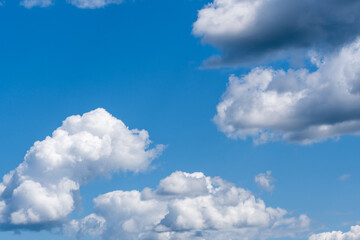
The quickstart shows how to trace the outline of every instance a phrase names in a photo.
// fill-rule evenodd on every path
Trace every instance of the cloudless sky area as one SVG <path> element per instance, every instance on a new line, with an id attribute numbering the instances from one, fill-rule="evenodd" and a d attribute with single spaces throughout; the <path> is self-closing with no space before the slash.
<path id="1" fill-rule="evenodd" d="M 284 208 L 295 215 L 306 214 L 312 219 L 311 227 L 314 232 L 329 231 L 334 229 L 346 230 L 360 219 L 359 203 L 360 199 L 359 182 L 360 155 L 359 136 L 344 136 L 309 145 L 301 145 L 284 142 L 273 142 L 257 145 L 250 139 L 244 141 L 228 138 L 218 130 L 212 119 L 216 113 L 216 107 L 225 91 L 230 74 L 242 75 L 249 72 L 249 68 L 232 68 L 208 69 L 202 67 L 202 61 L 219 51 L 192 35 L 192 24 L 197 20 L 197 12 L 209 1 L 197 0 L 168 1 L 164 0 L 139 0 L 97 9 L 80 9 L 61 1 L 50 7 L 27 9 L 18 5 L 16 1 L 7 1 L 5 6 L 0 7 L 0 143 L 1 147 L 0 176 L 4 175 L 18 166 L 23 160 L 24 156 L 35 141 L 42 140 L 56 129 L 66 117 L 87 112 L 99 107 L 103 108 L 131 128 L 147 129 L 154 144 L 163 144 L 167 146 L 161 157 L 155 159 L 150 169 L 143 173 L 120 172 L 109 177 L 99 177 L 80 189 L 82 207 L 71 215 L 76 218 L 83 217 L 92 212 L 92 199 L 101 194 L 115 190 L 141 190 L 146 187 L 155 188 L 161 179 L 178 170 L 188 172 L 202 172 L 208 176 L 218 176 L 252 192 L 266 202 L 267 206 Z M 29 239 L 69 239 L 64 235 L 43 231 L 39 232 L 25 231 L 19 232 L 5 231 L 0 233 L 0 239 L 12 240 Z M 263 191 L 255 185 L 254 176 L 270 169 L 276 181 L 273 192 Z M 348 179 L 338 180 L 344 174 L 350 175 Z M 287 67 L 277 62 L 276 68 Z"/>

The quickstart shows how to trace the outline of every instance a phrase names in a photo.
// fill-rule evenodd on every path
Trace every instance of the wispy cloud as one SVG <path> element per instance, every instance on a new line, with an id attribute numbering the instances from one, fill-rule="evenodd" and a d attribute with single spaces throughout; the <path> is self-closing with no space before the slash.
<path id="1" fill-rule="evenodd" d="M 108 5 L 113 4 L 120 4 L 124 1 L 122 0 L 67 0 L 69 3 L 79 8 L 87 9 L 91 9 L 102 8 Z"/>
<path id="2" fill-rule="evenodd" d="M 341 175 L 338 179 L 341 181 L 345 181 L 347 180 L 352 176 L 350 174 L 345 174 Z"/>
<path id="3" fill-rule="evenodd" d="M 29 9 L 35 7 L 48 7 L 52 5 L 53 4 L 52 0 L 22 0 L 20 3 L 20 5 L 24 6 L 24 7 Z"/>
<path id="4" fill-rule="evenodd" d="M 102 8 L 108 5 L 113 4 L 119 4 L 123 3 L 123 0 L 63 0 L 79 8 L 86 9 L 93 9 Z M 41 7 L 43 8 L 48 7 L 54 4 L 54 0 L 23 0 L 19 3 L 26 8 L 30 9 L 34 7 Z M 2 5 L 1 1 L 0 5 Z"/>
<path id="5" fill-rule="evenodd" d="M 257 185 L 261 188 L 269 192 L 271 192 L 274 188 L 275 187 L 273 183 L 275 179 L 271 176 L 271 171 L 266 171 L 265 173 L 261 173 L 255 176 L 254 180 Z"/>

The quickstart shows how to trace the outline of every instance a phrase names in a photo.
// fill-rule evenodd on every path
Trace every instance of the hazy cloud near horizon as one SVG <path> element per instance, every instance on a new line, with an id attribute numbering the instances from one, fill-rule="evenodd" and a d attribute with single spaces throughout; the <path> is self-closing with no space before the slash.
<path id="1" fill-rule="evenodd" d="M 359 240 L 360 238 L 360 226 L 358 225 L 354 225 L 356 226 L 352 226 L 348 232 L 337 231 L 318 233 L 320 234 L 314 234 L 309 237 L 309 240 Z"/>

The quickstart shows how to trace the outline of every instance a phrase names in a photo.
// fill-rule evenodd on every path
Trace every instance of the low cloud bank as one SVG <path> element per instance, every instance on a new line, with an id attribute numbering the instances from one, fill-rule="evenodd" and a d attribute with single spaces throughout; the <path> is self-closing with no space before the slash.
<path id="1" fill-rule="evenodd" d="M 81 237 L 85 235 L 97 236 L 103 239 L 160 239 L 250 239 L 283 237 L 287 236 L 293 237 L 307 230 L 310 222 L 309 218 L 305 214 L 298 217 L 291 217 L 285 209 L 267 207 L 263 201 L 257 198 L 250 192 L 225 181 L 218 177 L 213 178 L 205 176 L 202 172 L 188 173 L 178 171 L 161 180 L 157 188 L 153 189 L 146 188 L 142 191 L 115 191 L 101 195 L 94 199 L 94 213 L 80 220 L 74 220 L 65 226 L 66 233 L 73 236 Z"/>

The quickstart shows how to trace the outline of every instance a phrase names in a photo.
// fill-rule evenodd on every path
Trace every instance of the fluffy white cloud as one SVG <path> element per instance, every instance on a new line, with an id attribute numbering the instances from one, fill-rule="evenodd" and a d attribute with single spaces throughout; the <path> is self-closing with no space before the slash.
<path id="1" fill-rule="evenodd" d="M 318 234 L 314 234 L 310 236 L 309 240 L 359 240 L 360 238 L 360 226 L 356 225 L 351 227 L 349 232 L 334 231 L 330 232 L 326 232 Z"/>
<path id="2" fill-rule="evenodd" d="M 288 57 L 288 53 L 295 50 L 297 54 L 304 49 L 311 48 L 332 49 L 345 43 L 353 41 L 359 34 L 360 19 L 358 13 L 360 9 L 360 1 L 316 0 L 295 0 L 291 1 L 285 0 L 214 0 L 199 11 L 197 20 L 193 25 L 193 33 L 197 36 L 202 37 L 203 42 L 213 45 L 222 52 L 222 57 L 213 57 L 207 61 L 208 66 L 234 65 L 260 61 L 266 58 Z"/>
<path id="3" fill-rule="evenodd" d="M 356 40 L 335 53 L 325 56 L 320 62 L 316 71 L 310 73 L 307 69 L 291 70 L 275 70 L 271 68 L 255 68 L 248 74 L 240 78 L 231 75 L 227 89 L 217 107 L 217 114 L 214 119 L 220 130 L 230 137 L 244 139 L 249 136 L 253 138 L 256 143 L 278 140 L 282 139 L 291 142 L 306 144 L 346 134 L 360 134 L 360 40 Z"/>
<path id="4" fill-rule="evenodd" d="M 44 140 L 35 142 L 26 155 L 24 161 L 14 170 L 3 177 L 3 181 L 0 185 L 0 227 L 18 228 L 47 228 L 62 221 L 75 208 L 76 192 L 80 187 L 99 175 L 107 175 L 119 171 L 131 171 L 136 172 L 145 170 L 154 158 L 161 153 L 163 146 L 159 145 L 155 148 L 149 149 L 150 142 L 148 132 L 144 130 L 130 129 L 121 121 L 111 115 L 103 109 L 99 109 L 86 113 L 82 116 L 76 115 L 67 118 L 60 127 Z"/>
<path id="5" fill-rule="evenodd" d="M 105 5 L 114 4 L 120 4 L 124 1 L 122 0 L 66 0 L 73 5 L 74 5 L 79 8 L 90 9 L 101 8 L 107 6 Z"/>
<path id="6" fill-rule="evenodd" d="M 64 228 L 68 234 L 81 235 L 88 232 L 97 233 L 103 239 L 185 239 L 226 239 L 245 239 L 270 238 L 270 237 L 293 236 L 307 230 L 310 220 L 305 214 L 298 217 L 287 217 L 287 211 L 283 209 L 267 207 L 261 199 L 257 199 L 248 191 L 237 187 L 217 177 L 213 178 L 207 177 L 202 173 L 195 173 L 175 172 L 161 181 L 158 188 L 154 190 L 146 188 L 141 192 L 137 191 L 116 191 L 101 195 L 94 199 L 94 213 L 81 220 L 74 220 Z"/>
<path id="7" fill-rule="evenodd" d="M 20 5 L 24 6 L 25 8 L 42 7 L 47 7 L 53 4 L 52 0 L 22 0 L 20 3 Z"/>
<path id="8" fill-rule="evenodd" d="M 256 184 L 258 184 L 259 187 L 265 190 L 271 192 L 274 188 L 274 184 L 273 186 L 274 179 L 271 175 L 271 171 L 266 171 L 266 173 L 261 173 L 257 175 L 256 175 L 254 180 Z"/>
<path id="9" fill-rule="evenodd" d="M 202 35 L 206 38 L 212 39 L 217 37 L 221 35 L 230 35 L 234 37 L 240 33 L 247 30 L 248 27 L 252 26 L 252 24 L 257 18 L 259 8 L 267 1 L 261 0 L 257 0 L 251 1 L 247 0 L 243 1 L 235 0 L 216 0 L 211 3 L 207 4 L 204 8 L 199 11 L 197 21 L 194 23 L 193 30 L 196 35 Z"/>

